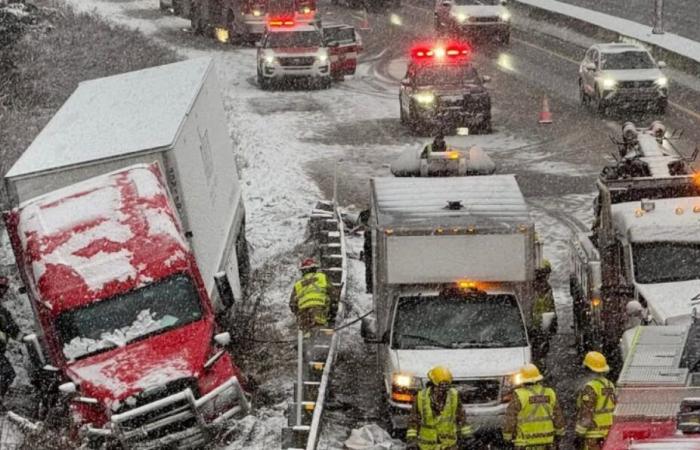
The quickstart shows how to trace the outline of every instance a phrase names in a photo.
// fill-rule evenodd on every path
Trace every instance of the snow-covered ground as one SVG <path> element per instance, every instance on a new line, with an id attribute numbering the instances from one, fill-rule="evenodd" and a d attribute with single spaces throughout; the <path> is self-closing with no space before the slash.
<path id="1" fill-rule="evenodd" d="M 325 166 L 325 178 L 332 177 L 333 170 L 326 166 L 342 159 L 342 174 L 350 180 L 340 187 L 354 193 L 344 197 L 361 206 L 366 183 L 369 174 L 387 172 L 381 165 L 410 146 L 420 145 L 421 139 L 368 136 L 352 132 L 352 124 L 359 122 L 378 122 L 397 119 L 396 78 L 400 78 L 405 62 L 398 60 L 392 63 L 391 78 L 380 75 L 370 61 L 361 65 L 357 76 L 329 90 L 263 92 L 255 84 L 255 50 L 220 46 L 182 30 L 190 24 L 182 19 L 159 13 L 154 0 L 104 1 L 66 0 L 82 11 L 93 11 L 113 22 L 139 29 L 149 36 L 176 49 L 185 59 L 207 55 L 215 58 L 223 90 L 223 100 L 240 167 L 247 213 L 246 233 L 251 246 L 254 269 L 274 279 L 265 286 L 262 304 L 276 318 L 274 327 L 282 333 L 289 333 L 294 322 L 287 309 L 288 293 L 294 279 L 309 212 L 315 202 L 324 196 L 323 177 L 316 168 L 321 160 Z M 564 308 L 570 301 L 566 293 L 566 244 L 574 224 L 562 211 L 575 211 L 578 219 L 585 222 L 590 215 L 592 194 L 532 199 L 531 204 L 538 231 L 547 244 L 545 254 L 555 266 L 554 281 L 558 307 Z M 281 370 L 267 372 L 268 378 L 260 380 L 260 388 L 270 400 L 237 425 L 224 447 L 228 450 L 266 450 L 279 448 L 280 430 L 286 422 L 284 415 L 292 390 L 292 378 Z M 513 165 L 526 165 L 531 172 L 573 177 L 593 173 L 597 168 L 547 161 L 548 156 L 535 148 L 532 141 L 500 129 L 495 135 L 469 137 L 469 143 L 480 146 L 496 159 L 508 157 Z M 339 409 L 329 409 L 329 427 L 322 437 L 320 448 L 340 449 L 351 429 L 364 423 L 381 422 L 376 393 L 370 389 L 362 392 L 362 400 L 347 401 L 348 375 L 336 375 L 333 386 L 343 388 L 332 399 Z M 359 315 L 371 309 L 371 298 L 364 290 L 364 266 L 358 259 L 351 259 L 348 295 L 353 311 Z M 342 331 L 339 367 L 352 367 L 365 352 L 357 324 Z M 350 253 L 358 255 L 363 243 L 359 237 L 349 239 Z M 29 310 L 17 303 L 23 326 L 31 324 Z M 356 377 L 374 378 L 370 358 L 365 357 L 367 370 Z M 339 128 L 349 134 L 342 145 L 333 139 Z M 10 254 L 6 243 L 1 255 Z M 358 388 L 368 387 L 367 381 L 359 383 Z M 370 411 L 360 409 L 370 402 Z M 383 157 L 373 159 L 377 152 Z"/>

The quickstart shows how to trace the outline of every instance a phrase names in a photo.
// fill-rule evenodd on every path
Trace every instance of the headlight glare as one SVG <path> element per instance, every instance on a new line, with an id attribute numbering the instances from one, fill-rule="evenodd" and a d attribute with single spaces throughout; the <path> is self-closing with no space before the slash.
<path id="1" fill-rule="evenodd" d="M 328 60 L 328 56 L 326 53 L 322 53 L 318 55 L 317 56 L 317 60 L 322 63 L 324 63 Z"/>
<path id="2" fill-rule="evenodd" d="M 655 82 L 658 87 L 664 88 L 668 86 L 668 81 L 667 77 L 663 76 L 661 76 Z"/>
<path id="3" fill-rule="evenodd" d="M 416 93 L 413 97 L 419 104 L 424 105 L 431 105 L 435 102 L 435 97 L 433 93 L 429 92 L 422 92 L 418 93 Z"/>
<path id="4" fill-rule="evenodd" d="M 617 86 L 617 82 L 615 79 L 609 78 L 604 78 L 602 81 L 602 86 L 604 90 L 609 90 L 613 89 Z"/>
<path id="5" fill-rule="evenodd" d="M 511 15 L 509 11 L 505 10 L 501 12 L 500 17 L 502 21 L 508 21 L 511 19 Z"/>
<path id="6" fill-rule="evenodd" d="M 271 55 L 266 55 L 268 56 L 265 56 L 264 60 L 266 64 L 270 65 L 274 64 L 274 63 L 276 59 L 275 57 Z"/>
<path id="7" fill-rule="evenodd" d="M 463 13 L 457 13 L 455 16 L 458 22 L 463 23 L 467 21 L 469 17 L 467 14 Z"/>

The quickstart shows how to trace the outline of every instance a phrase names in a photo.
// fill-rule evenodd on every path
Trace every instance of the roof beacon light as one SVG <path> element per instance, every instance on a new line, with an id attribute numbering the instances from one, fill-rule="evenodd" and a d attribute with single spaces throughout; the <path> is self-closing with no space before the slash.
<path id="1" fill-rule="evenodd" d="M 463 280 L 461 280 L 457 282 L 457 286 L 461 289 L 468 290 L 475 290 L 477 289 L 477 285 L 475 282 L 471 281 Z"/>
<path id="2" fill-rule="evenodd" d="M 455 160 L 459 159 L 461 155 L 459 151 L 455 150 L 451 150 L 447 152 L 447 158 L 451 160 Z"/>
<path id="3" fill-rule="evenodd" d="M 444 59 L 447 57 L 451 58 L 464 57 L 469 55 L 470 51 L 469 46 L 462 44 L 450 45 L 446 47 L 432 47 L 422 46 L 413 48 L 411 52 L 414 59 L 425 59 L 429 58 Z"/>
<path id="4" fill-rule="evenodd" d="M 681 207 L 677 207 L 675 210 L 675 214 L 677 215 L 681 215 L 684 214 L 684 209 Z"/>
<path id="5" fill-rule="evenodd" d="M 654 202 L 647 199 L 642 199 L 641 202 L 641 209 L 645 212 L 649 212 L 654 211 L 655 207 L 655 203 Z"/>
<path id="6" fill-rule="evenodd" d="M 461 200 L 457 200 L 453 201 L 448 201 L 447 204 L 447 209 L 452 210 L 460 210 L 464 208 L 464 205 L 463 205 Z"/>

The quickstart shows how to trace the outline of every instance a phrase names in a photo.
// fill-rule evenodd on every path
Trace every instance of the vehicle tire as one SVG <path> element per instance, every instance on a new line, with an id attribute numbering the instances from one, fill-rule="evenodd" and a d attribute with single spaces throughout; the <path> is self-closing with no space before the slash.
<path id="1" fill-rule="evenodd" d="M 483 120 L 479 125 L 479 134 L 491 134 L 493 131 L 491 118 L 490 117 L 488 118 Z"/>
<path id="2" fill-rule="evenodd" d="M 656 107 L 656 113 L 660 115 L 665 115 L 667 110 L 668 103 L 667 99 L 663 101 L 658 101 Z"/>
<path id="3" fill-rule="evenodd" d="M 269 88 L 269 84 L 268 80 L 265 79 L 259 71 L 258 70 L 257 77 L 257 83 L 260 89 L 263 90 L 268 90 Z"/>
<path id="4" fill-rule="evenodd" d="M 418 135 L 422 134 L 422 129 L 423 127 L 421 121 L 417 116 L 413 102 L 409 103 L 408 120 L 408 124 L 414 134 L 418 134 Z"/>
<path id="5" fill-rule="evenodd" d="M 332 85 L 332 80 L 331 76 L 327 76 L 322 78 L 321 79 L 319 85 L 320 85 L 320 89 L 330 89 Z"/>
<path id="6" fill-rule="evenodd" d="M 239 42 L 240 38 L 237 34 L 238 27 L 236 23 L 236 19 L 235 14 L 230 9 L 227 14 L 227 21 L 226 21 L 228 32 L 228 44 L 233 44 Z"/>
<path id="7" fill-rule="evenodd" d="M 511 35 L 510 31 L 506 31 L 501 37 L 501 43 L 506 46 L 510 45 L 510 41 Z"/>

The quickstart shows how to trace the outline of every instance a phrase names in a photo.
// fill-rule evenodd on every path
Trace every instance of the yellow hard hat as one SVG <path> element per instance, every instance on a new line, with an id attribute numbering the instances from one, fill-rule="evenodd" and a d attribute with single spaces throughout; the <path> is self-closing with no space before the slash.
<path id="1" fill-rule="evenodd" d="M 552 268 L 551 262 L 548 259 L 544 258 L 542 260 L 541 268 L 551 270 Z"/>
<path id="2" fill-rule="evenodd" d="M 543 379 L 543 377 L 540 371 L 536 365 L 530 363 L 522 367 L 520 371 L 520 382 L 525 384 L 529 383 L 533 383 L 539 381 Z"/>
<path id="3" fill-rule="evenodd" d="M 583 363 L 584 366 L 595 372 L 600 373 L 605 373 L 610 370 L 605 357 L 602 353 L 595 351 L 589 351 L 585 356 Z"/>
<path id="4" fill-rule="evenodd" d="M 453 378 L 451 372 L 447 367 L 441 366 L 434 366 L 427 374 L 430 381 L 435 385 L 443 383 L 452 383 Z"/>

